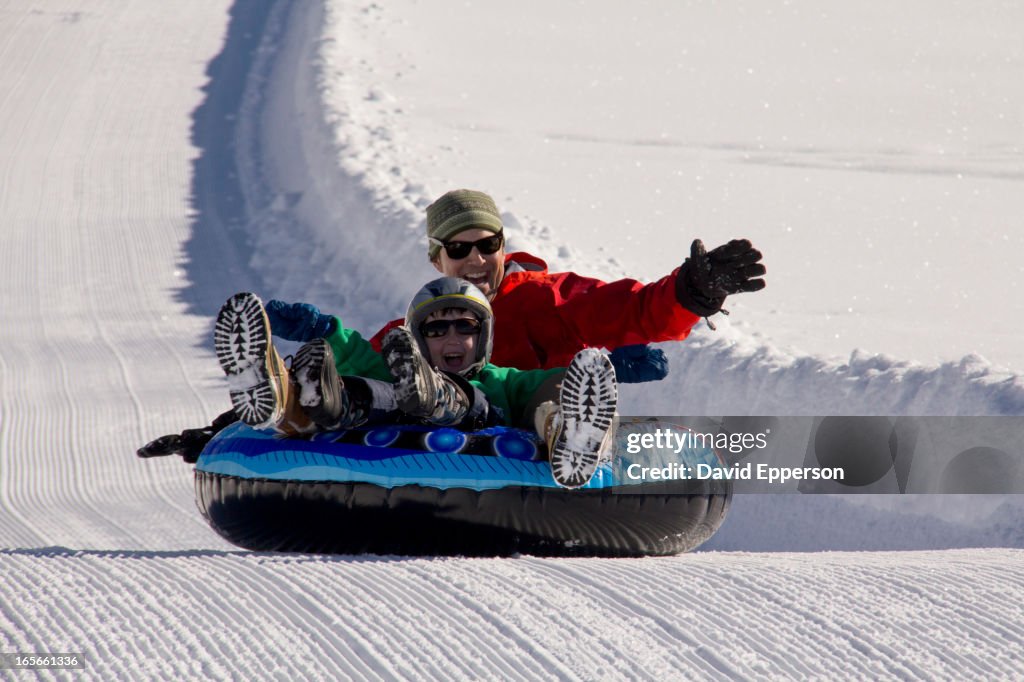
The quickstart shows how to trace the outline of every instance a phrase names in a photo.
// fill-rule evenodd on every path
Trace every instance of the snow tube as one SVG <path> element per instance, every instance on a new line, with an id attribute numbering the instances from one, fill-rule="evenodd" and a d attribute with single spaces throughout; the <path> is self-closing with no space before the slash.
<path id="1" fill-rule="evenodd" d="M 393 426 L 318 434 L 308 440 L 278 438 L 237 423 L 218 434 L 207 446 L 195 466 L 195 484 L 198 507 L 214 529 L 231 543 L 252 550 L 347 554 L 455 555 L 494 556 L 521 553 L 546 556 L 624 556 L 669 555 L 693 549 L 711 536 L 724 521 L 732 490 L 718 481 L 713 491 L 707 482 L 617 483 L 613 465 L 603 464 L 586 487 L 570 491 L 555 485 L 547 462 L 534 459 L 542 446 L 534 433 L 501 427 L 472 433 L 412 426 Z"/>

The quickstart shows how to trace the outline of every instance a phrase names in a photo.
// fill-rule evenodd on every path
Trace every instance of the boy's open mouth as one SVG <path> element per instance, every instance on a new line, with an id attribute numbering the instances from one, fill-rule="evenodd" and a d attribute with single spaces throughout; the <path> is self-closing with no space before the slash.
<path id="1" fill-rule="evenodd" d="M 461 353 L 445 352 L 442 357 L 445 370 L 457 372 L 463 369 L 466 362 L 465 353 Z"/>

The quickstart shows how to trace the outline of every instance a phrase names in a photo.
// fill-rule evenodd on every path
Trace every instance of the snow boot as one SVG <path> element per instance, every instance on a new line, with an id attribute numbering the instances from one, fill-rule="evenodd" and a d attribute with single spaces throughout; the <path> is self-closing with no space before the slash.
<path id="1" fill-rule="evenodd" d="M 215 324 L 214 343 L 217 358 L 228 379 L 231 401 L 240 420 L 257 429 L 275 428 L 284 419 L 288 404 L 290 389 L 288 373 L 282 360 L 272 344 L 270 326 L 260 299 L 253 293 L 240 293 L 229 299 L 220 310 Z"/>
<path id="2" fill-rule="evenodd" d="M 317 338 L 303 345 L 294 356 L 291 368 L 292 376 L 298 388 L 300 406 L 307 416 L 322 430 L 336 430 L 356 427 L 366 423 L 373 407 L 373 392 L 368 388 L 358 384 L 366 382 L 356 378 L 351 379 L 352 387 L 337 373 L 332 346 L 323 338 Z"/>
<path id="3" fill-rule="evenodd" d="M 555 481 L 564 488 L 578 488 L 587 484 L 596 471 L 610 444 L 617 403 L 617 384 L 614 369 L 607 355 L 596 349 L 587 348 L 578 352 L 567 368 L 561 386 L 558 407 L 549 402 L 542 404 L 537 410 L 538 432 L 548 445 L 550 467 Z"/>
<path id="4" fill-rule="evenodd" d="M 394 388 L 396 400 L 400 411 L 439 426 L 449 426 L 458 424 L 466 418 L 471 407 L 469 398 L 451 379 L 433 368 L 423 356 L 410 330 L 404 326 L 399 326 L 388 332 L 383 341 L 382 352 L 395 380 Z"/>

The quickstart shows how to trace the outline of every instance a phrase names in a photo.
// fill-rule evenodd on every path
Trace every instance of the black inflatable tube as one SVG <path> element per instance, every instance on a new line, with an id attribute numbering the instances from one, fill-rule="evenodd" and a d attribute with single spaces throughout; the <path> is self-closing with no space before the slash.
<path id="1" fill-rule="evenodd" d="M 252 550 L 344 554 L 506 556 L 520 553 L 541 556 L 590 556 L 623 557 L 670 555 L 694 549 L 714 534 L 724 520 L 731 497 L 731 487 L 716 491 L 683 491 L 666 487 L 631 487 L 627 489 L 569 490 L 522 486 L 480 491 L 461 488 L 443 490 L 415 485 L 386 488 L 370 483 L 294 481 L 242 478 L 196 470 L 196 501 L 203 515 L 220 535 L 234 544 Z"/>

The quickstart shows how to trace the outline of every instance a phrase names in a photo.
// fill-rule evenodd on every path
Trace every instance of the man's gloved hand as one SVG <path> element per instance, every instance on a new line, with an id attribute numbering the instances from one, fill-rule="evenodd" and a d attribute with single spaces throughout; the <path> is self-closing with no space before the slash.
<path id="1" fill-rule="evenodd" d="M 661 380 L 667 376 L 669 370 L 667 358 L 662 350 L 648 345 L 639 344 L 620 347 L 610 352 L 610 359 L 615 370 L 617 381 L 621 383 L 638 383 Z"/>
<path id="2" fill-rule="evenodd" d="M 271 327 L 272 335 L 288 340 L 305 343 L 313 339 L 326 337 L 335 331 L 335 317 L 322 314 L 316 306 L 306 303 L 295 303 L 289 304 L 279 300 L 271 300 L 264 306 Z"/>
<path id="3" fill-rule="evenodd" d="M 706 253 L 702 240 L 697 239 L 692 242 L 690 256 L 680 268 L 676 282 L 676 298 L 682 306 L 703 317 L 707 317 L 721 311 L 726 297 L 731 294 L 757 291 L 765 287 L 764 279 L 754 279 L 766 275 L 766 268 L 759 262 L 763 255 L 746 239 L 733 240 Z"/>

